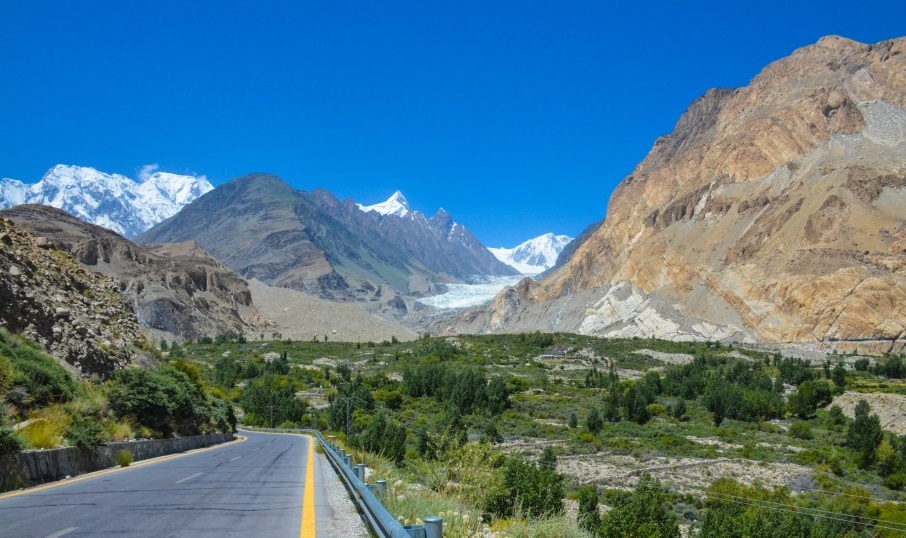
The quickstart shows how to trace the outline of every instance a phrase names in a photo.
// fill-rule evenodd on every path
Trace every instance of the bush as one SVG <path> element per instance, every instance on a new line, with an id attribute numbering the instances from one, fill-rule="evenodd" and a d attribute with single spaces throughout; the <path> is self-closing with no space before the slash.
<path id="1" fill-rule="evenodd" d="M 36 407 L 41 407 L 56 403 L 62 403 L 71 400 L 75 392 L 75 382 L 66 370 L 34 344 L 22 338 L 13 335 L 0 328 L 0 357 L 5 357 L 8 366 L 0 365 L 0 385 L 23 387 L 28 394 L 20 398 L 13 399 L 13 403 L 22 409 L 27 404 Z M 12 380 L 5 379 L 12 370 Z"/>
<path id="2" fill-rule="evenodd" d="M 117 465 L 121 467 L 127 467 L 133 462 L 133 458 L 132 453 L 127 450 L 122 450 L 117 453 L 116 458 Z"/>
<path id="3" fill-rule="evenodd" d="M 794 438 L 807 440 L 813 438 L 813 436 L 810 425 L 806 422 L 802 421 L 795 421 L 790 427 L 788 432 L 790 436 Z"/>
<path id="4" fill-rule="evenodd" d="M 152 372 L 134 368 L 129 368 L 116 372 L 108 388 L 108 395 L 111 408 L 119 419 L 128 418 L 139 424 L 166 436 L 175 433 L 179 435 L 193 435 L 199 433 L 200 427 L 209 421 L 212 411 L 201 390 L 186 373 L 169 366 L 164 366 Z"/>
<path id="5" fill-rule="evenodd" d="M 857 371 L 864 372 L 868 370 L 870 365 L 870 360 L 867 358 L 860 358 L 855 360 L 854 365 L 854 369 Z"/>
<path id="6" fill-rule="evenodd" d="M 641 537 L 680 538 L 679 529 L 673 512 L 659 481 L 645 473 L 640 479 L 638 486 L 625 502 L 611 510 L 602 521 L 600 530 L 596 535 L 606 538 Z"/>
<path id="7" fill-rule="evenodd" d="M 890 489 L 899 491 L 906 487 L 906 473 L 902 472 L 891 474 L 884 478 L 884 486 Z"/>
<path id="8" fill-rule="evenodd" d="M 66 432 L 65 437 L 68 442 L 71 446 L 75 446 L 81 449 L 90 450 L 97 448 L 103 443 L 101 424 L 93 418 L 80 415 L 75 415 Z"/>
<path id="9" fill-rule="evenodd" d="M 24 444 L 20 438 L 16 436 L 12 429 L 8 427 L 0 427 L 0 455 L 11 454 L 23 450 Z"/>
<path id="10" fill-rule="evenodd" d="M 562 512 L 562 500 L 563 496 L 562 477 L 554 470 L 527 462 L 517 457 L 507 457 L 503 466 L 503 490 L 489 496 L 486 501 L 488 511 L 500 517 L 512 517 L 517 511 L 529 518 L 545 517 Z"/>

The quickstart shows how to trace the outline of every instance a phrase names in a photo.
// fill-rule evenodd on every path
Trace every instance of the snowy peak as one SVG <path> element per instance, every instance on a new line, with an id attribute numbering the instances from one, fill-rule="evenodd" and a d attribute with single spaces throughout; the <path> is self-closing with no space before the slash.
<path id="1" fill-rule="evenodd" d="M 556 235 L 552 233 L 547 233 L 524 242 L 514 248 L 492 248 L 488 249 L 496 258 L 524 274 L 539 274 L 555 265 L 559 253 L 574 239 L 565 235 Z"/>
<path id="2" fill-rule="evenodd" d="M 82 220 L 108 228 L 126 237 L 133 237 L 173 215 L 189 203 L 214 188 L 204 176 L 197 177 L 156 171 L 157 165 L 150 165 L 143 168 L 138 182 L 120 174 L 108 174 L 89 167 L 62 165 L 53 166 L 36 184 L 26 184 L 14 179 L 0 179 L 0 210 L 24 203 L 42 204 L 62 209 Z"/>
<path id="3" fill-rule="evenodd" d="M 385 201 L 371 206 L 365 206 L 361 204 L 357 204 L 360 209 L 365 212 L 376 212 L 382 215 L 394 215 L 400 217 L 404 217 L 410 214 L 411 210 L 406 199 L 398 189 L 392 196 Z"/>

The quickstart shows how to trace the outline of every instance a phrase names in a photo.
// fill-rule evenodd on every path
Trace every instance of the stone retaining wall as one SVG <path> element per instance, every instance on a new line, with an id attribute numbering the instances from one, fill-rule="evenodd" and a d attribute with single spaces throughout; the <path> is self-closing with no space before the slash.
<path id="1" fill-rule="evenodd" d="M 125 450 L 131 453 L 134 461 L 138 461 L 210 446 L 233 440 L 233 433 L 222 433 L 175 438 L 110 443 L 92 451 L 71 447 L 47 450 L 21 452 L 0 457 L 0 492 L 27 487 L 116 466 L 116 456 L 120 451 Z"/>

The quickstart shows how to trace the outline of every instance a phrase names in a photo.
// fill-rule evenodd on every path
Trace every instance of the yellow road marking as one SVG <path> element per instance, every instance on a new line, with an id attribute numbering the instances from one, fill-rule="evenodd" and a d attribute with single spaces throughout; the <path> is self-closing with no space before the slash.
<path id="1" fill-rule="evenodd" d="M 243 442 L 248 440 L 248 436 L 238 435 L 236 440 L 186 452 L 144 460 L 134 463 L 127 467 L 118 467 L 77 476 L 73 478 L 54 482 L 16 491 L 0 494 L 0 500 L 47 490 L 107 475 L 122 471 L 154 464 L 179 458 L 198 453 L 217 449 Z"/>
<path id="2" fill-rule="evenodd" d="M 315 538 L 316 534 L 316 523 L 314 497 L 314 438 L 308 435 L 309 445 L 304 492 L 300 538 Z"/>

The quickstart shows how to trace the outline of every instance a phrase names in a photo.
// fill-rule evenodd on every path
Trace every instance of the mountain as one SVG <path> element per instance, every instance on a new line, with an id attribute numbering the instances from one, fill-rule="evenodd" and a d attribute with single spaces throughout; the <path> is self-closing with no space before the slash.
<path id="1" fill-rule="evenodd" d="M 5 178 L 0 181 L 0 210 L 24 203 L 42 204 L 59 208 L 83 220 L 112 230 L 126 237 L 133 237 L 171 216 L 199 196 L 214 188 L 204 177 L 179 175 L 162 172 L 143 173 L 140 183 L 119 174 L 107 174 L 88 167 L 58 165 L 50 169 L 36 184 L 25 184 L 18 180 Z"/>
<path id="2" fill-rule="evenodd" d="M 573 330 L 600 336 L 653 336 L 681 339 L 740 340 L 886 352 L 903 350 L 906 327 L 906 86 L 906 37 L 869 46 L 833 35 L 769 65 L 744 88 L 711 90 L 690 105 L 671 134 L 658 139 L 645 159 L 614 189 L 606 218 L 573 250 L 571 257 L 540 282 L 525 281 L 498 296 L 489 307 L 451 321 L 444 329 L 456 331 Z"/>
<path id="3" fill-rule="evenodd" d="M 509 274 L 514 271 L 496 260 L 466 228 L 456 223 L 444 211 L 429 220 L 417 211 L 409 211 L 403 216 L 361 210 L 352 200 L 341 201 L 328 192 L 320 189 L 310 192 L 296 190 L 278 178 L 265 174 L 253 174 L 232 181 L 200 197 L 174 216 L 141 235 L 137 240 L 141 244 L 194 241 L 245 278 L 255 278 L 269 285 L 292 288 L 334 301 L 360 301 L 388 314 L 403 315 L 415 306 L 406 298 L 434 292 L 437 282 L 454 281 L 476 274 Z"/>
<path id="4" fill-rule="evenodd" d="M 404 218 L 411 215 L 412 212 L 404 195 L 398 189 L 389 199 L 383 202 L 369 206 L 365 206 L 361 204 L 356 204 L 357 207 L 364 212 L 374 212 L 380 215 L 386 216 L 390 215 Z"/>
<path id="5" fill-rule="evenodd" d="M 488 249 L 496 258 L 517 270 L 522 274 L 539 274 L 554 266 L 560 253 L 574 239 L 565 235 L 555 235 L 551 233 L 547 233 L 524 242 L 514 248 L 492 248 Z"/>
<path id="6" fill-rule="evenodd" d="M 48 352 L 64 362 L 77 373 L 104 377 L 130 363 L 149 359 L 142 349 L 148 346 L 134 314 L 121 294 L 115 281 L 102 275 L 88 271 L 66 254 L 57 250 L 51 242 L 4 218 L 0 218 L 0 326 L 14 333 L 20 333 L 39 344 Z"/>
<path id="7" fill-rule="evenodd" d="M 347 201 L 342 203 L 325 190 L 317 189 L 313 194 L 319 202 L 332 216 L 352 229 L 371 229 L 386 241 L 394 245 L 426 266 L 432 272 L 461 281 L 490 276 L 510 276 L 518 274 L 514 269 L 496 259 L 476 237 L 464 225 L 457 223 L 447 211 L 441 208 L 429 219 L 419 211 L 411 209 L 402 193 L 397 190 L 387 201 L 371 206 L 365 206 Z"/>
<path id="8" fill-rule="evenodd" d="M 50 245 L 72 256 L 83 268 L 107 276 L 115 282 L 117 291 L 124 297 L 135 317 L 146 328 L 183 339 L 242 333 L 256 314 L 247 283 L 196 245 L 188 243 L 161 245 L 154 249 L 143 249 L 108 229 L 82 221 L 57 208 L 26 203 L 0 212 L 0 218 L 10 219 L 16 226 L 40 236 Z"/>

